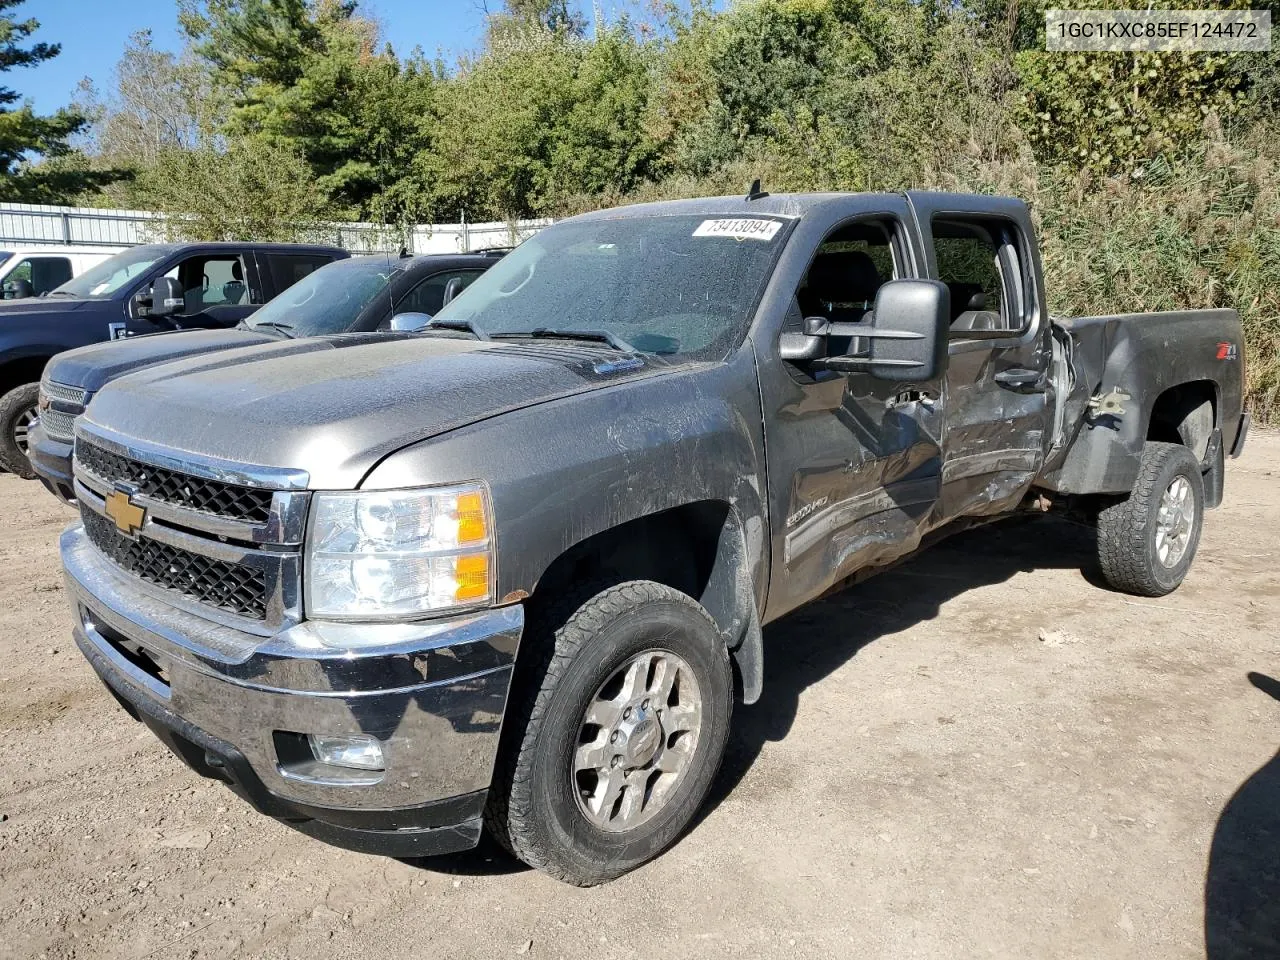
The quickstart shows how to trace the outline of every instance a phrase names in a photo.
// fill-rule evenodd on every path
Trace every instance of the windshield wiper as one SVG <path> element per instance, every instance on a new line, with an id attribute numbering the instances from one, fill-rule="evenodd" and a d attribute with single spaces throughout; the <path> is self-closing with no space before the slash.
<path id="1" fill-rule="evenodd" d="M 77 294 L 67 291 L 59 290 L 55 289 L 47 292 L 44 296 L 53 297 L 58 296 L 79 298 Z"/>
<path id="2" fill-rule="evenodd" d="M 294 329 L 293 325 L 268 321 L 251 323 L 243 321 L 236 326 L 241 329 L 252 330 L 256 330 L 262 328 L 270 328 L 278 331 L 282 333 L 287 337 L 292 338 L 292 334 L 287 332 Z"/>
<path id="3" fill-rule="evenodd" d="M 477 326 L 470 319 L 449 319 L 437 320 L 433 318 L 422 327 L 418 332 L 423 332 L 433 329 L 439 329 L 464 332 L 472 334 L 476 339 L 486 341 L 491 339 L 489 334 Z"/>
<path id="4" fill-rule="evenodd" d="M 620 352 L 635 354 L 641 353 L 638 349 L 617 335 L 605 330 L 560 329 L 541 327 L 525 332 L 513 332 L 494 335 L 511 337 L 520 336 L 574 340 L 581 340 L 605 343 Z"/>

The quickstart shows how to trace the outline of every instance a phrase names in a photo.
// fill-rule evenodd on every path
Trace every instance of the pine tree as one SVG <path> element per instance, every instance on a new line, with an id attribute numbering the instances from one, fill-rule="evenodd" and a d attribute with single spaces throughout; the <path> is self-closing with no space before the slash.
<path id="1" fill-rule="evenodd" d="M 124 177 L 121 171 L 88 170 L 67 141 L 86 127 L 87 118 L 72 110 L 64 108 L 49 116 L 37 116 L 29 103 L 19 103 L 20 93 L 0 84 L 0 200 L 36 203 L 68 203 L 83 193 L 95 191 Z M 17 20 L 10 11 L 24 0 L 0 0 L 0 74 L 17 67 L 35 66 L 59 55 L 60 45 L 41 42 L 27 47 L 22 43 L 40 27 L 36 19 Z"/>

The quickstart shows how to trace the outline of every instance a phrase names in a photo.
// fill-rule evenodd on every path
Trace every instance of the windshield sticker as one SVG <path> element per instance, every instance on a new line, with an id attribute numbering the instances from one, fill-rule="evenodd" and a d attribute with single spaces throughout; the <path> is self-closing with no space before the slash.
<path id="1" fill-rule="evenodd" d="M 782 225 L 780 221 L 765 219 L 744 218 L 704 220 L 691 235 L 695 237 L 726 237 L 738 240 L 756 240 L 771 241 Z"/>

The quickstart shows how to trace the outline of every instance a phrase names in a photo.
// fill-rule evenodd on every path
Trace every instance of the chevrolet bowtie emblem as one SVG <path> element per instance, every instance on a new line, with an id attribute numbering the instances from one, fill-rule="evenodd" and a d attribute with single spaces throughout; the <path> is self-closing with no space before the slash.
<path id="1" fill-rule="evenodd" d="M 105 498 L 105 514 L 113 521 L 120 532 L 131 538 L 135 537 L 144 524 L 146 514 L 145 509 L 133 503 L 128 491 L 116 489 Z"/>

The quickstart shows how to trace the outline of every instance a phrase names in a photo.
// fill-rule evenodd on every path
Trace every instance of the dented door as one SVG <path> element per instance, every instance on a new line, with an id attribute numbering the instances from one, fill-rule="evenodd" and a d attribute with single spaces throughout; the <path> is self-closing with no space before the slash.
<path id="1" fill-rule="evenodd" d="M 1043 461 L 1050 438 L 1053 401 L 1050 372 L 1052 356 L 1048 316 L 1044 308 L 1040 265 L 1031 225 L 1022 206 L 995 198 L 960 197 L 937 194 L 911 194 L 911 200 L 928 259 L 929 273 L 952 289 L 952 323 L 947 371 L 943 382 L 942 481 L 936 524 L 964 515 L 987 515 L 1008 511 L 1027 493 Z"/>

